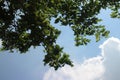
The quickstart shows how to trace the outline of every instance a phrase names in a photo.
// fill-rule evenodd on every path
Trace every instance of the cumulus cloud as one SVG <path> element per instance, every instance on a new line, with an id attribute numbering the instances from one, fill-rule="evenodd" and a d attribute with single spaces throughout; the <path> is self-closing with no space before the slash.
<path id="1" fill-rule="evenodd" d="M 102 64 L 102 60 L 101 62 L 102 57 L 98 56 L 100 57 L 96 57 L 92 59 L 85 60 L 83 64 L 74 63 L 75 66 L 74 67 L 66 66 L 65 67 L 58 70 L 59 71 L 49 70 L 45 75 L 44 80 L 95 80 L 100 77 L 101 77 L 102 73 L 103 75 L 104 70 Z"/>
<path id="2" fill-rule="evenodd" d="M 120 75 L 119 77 L 120 71 L 120 44 L 120 40 L 116 38 L 112 37 L 107 40 L 101 45 L 100 46 L 101 51 L 101 55 L 99 56 L 84 60 L 85 61 L 81 64 L 80 64 L 77 62 L 74 63 L 74 67 L 72 67 L 66 66 L 62 68 L 57 71 L 55 71 L 52 69 L 51 69 L 45 73 L 44 78 L 43 80 L 120 80 Z"/>
<path id="3" fill-rule="evenodd" d="M 102 50 L 102 55 L 104 58 L 103 64 L 105 69 L 104 75 L 103 76 L 103 80 L 120 80 L 120 75 L 119 77 L 120 73 L 120 68 L 119 70 L 120 66 L 120 40 L 116 38 L 113 37 L 109 39 L 103 43 L 100 47 Z"/>

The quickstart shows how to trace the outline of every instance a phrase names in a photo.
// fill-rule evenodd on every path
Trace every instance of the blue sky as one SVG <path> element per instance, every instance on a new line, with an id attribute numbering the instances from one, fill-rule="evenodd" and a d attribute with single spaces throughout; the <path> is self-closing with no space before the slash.
<path id="1" fill-rule="evenodd" d="M 100 39 L 102 40 L 96 43 L 95 40 L 94 36 L 92 40 L 87 46 L 74 47 L 74 38 L 73 33 L 69 27 L 63 26 L 58 25 L 54 24 L 58 29 L 62 30 L 62 33 L 59 38 L 57 42 L 59 44 L 64 47 L 64 51 L 70 53 L 71 56 L 70 56 L 73 61 L 75 61 L 75 65 L 76 65 L 81 68 L 76 68 L 76 66 L 73 68 L 72 69 L 69 67 L 68 66 L 62 69 L 61 69 L 57 72 L 56 72 L 47 66 L 44 66 L 42 61 L 43 59 L 44 54 L 42 50 L 44 49 L 41 47 L 37 47 L 36 49 L 32 48 L 25 54 L 20 54 L 19 52 L 9 53 L 8 51 L 0 52 L 0 80 L 55 80 L 57 79 L 53 76 L 59 77 L 58 76 L 57 74 L 60 74 L 68 70 L 66 69 L 73 71 L 73 73 L 77 71 L 74 71 L 77 69 L 78 71 L 85 67 L 91 66 L 90 65 L 94 66 L 91 62 L 97 60 L 101 60 L 101 57 L 95 57 L 97 56 L 103 56 L 102 54 L 102 50 L 105 51 L 104 48 L 105 47 L 107 46 L 102 43 L 106 42 L 106 44 L 111 44 L 112 46 L 111 40 L 114 44 L 117 41 L 119 42 L 120 41 L 115 39 L 118 38 L 120 39 L 120 26 L 119 28 L 120 23 L 119 19 L 111 19 L 109 15 L 110 14 L 110 10 L 104 11 L 106 10 L 102 10 L 100 15 L 98 15 L 99 17 L 103 19 L 103 21 L 99 24 L 104 24 L 109 31 L 110 29 L 110 34 L 109 38 L 113 37 L 117 37 L 108 40 L 104 38 Z M 95 68 L 95 69 L 99 69 L 100 71 L 96 72 L 94 72 L 98 74 L 101 75 L 103 74 L 103 71 L 107 76 L 107 72 L 105 72 L 104 71 L 100 63 L 99 64 L 95 66 L 98 68 Z M 66 74 L 58 78 L 61 78 L 56 80 L 71 80 L 73 79 L 76 80 L 82 79 L 87 80 L 87 79 L 82 78 L 78 78 L 74 79 L 74 78 L 69 79 L 65 77 Z M 106 63 L 108 63 L 107 59 L 106 61 L 102 63 L 105 64 L 104 66 L 106 66 Z M 89 79 L 88 80 L 97 80 L 93 77 Z M 89 69 L 87 68 L 82 70 L 85 72 Z M 56 75 L 51 75 L 50 71 L 54 71 L 52 72 Z M 102 45 L 104 46 L 100 50 L 99 46 Z M 51 77 L 50 76 L 54 78 L 48 79 L 44 77 Z M 109 80 L 106 77 L 101 80 Z M 80 66 L 84 63 L 88 65 L 83 65 L 83 67 Z M 70 74 L 66 76 L 73 75 L 74 74 Z M 120 79 L 116 79 L 112 78 L 115 80 L 119 80 Z M 120 52 L 116 52 L 116 53 L 120 53 Z M 95 70 L 93 68 L 93 72 Z M 82 74 L 80 73 L 78 72 L 78 74 Z M 105 58 L 107 57 L 105 56 L 104 56 Z M 96 75 L 93 73 L 93 75 Z M 94 56 L 95 58 L 93 59 Z M 92 61 L 90 62 L 91 59 Z M 64 79 L 63 78 L 63 76 L 64 76 Z M 116 47 L 115 45 L 114 47 Z M 92 68 L 90 69 L 92 70 Z M 113 50 L 114 52 L 114 49 Z M 107 51 L 106 52 L 107 54 Z M 88 76 L 89 78 L 89 75 Z"/>

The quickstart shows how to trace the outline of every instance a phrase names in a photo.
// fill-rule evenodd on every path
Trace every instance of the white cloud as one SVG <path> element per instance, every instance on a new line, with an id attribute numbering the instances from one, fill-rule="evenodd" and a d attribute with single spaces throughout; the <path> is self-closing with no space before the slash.
<path id="1" fill-rule="evenodd" d="M 120 80 L 120 75 L 119 77 L 120 73 L 120 68 L 119 70 L 120 66 L 120 40 L 116 38 L 113 38 L 113 37 L 107 40 L 107 41 L 103 43 L 104 44 L 99 47 L 102 49 L 102 54 L 104 58 L 104 60 L 103 64 L 105 68 L 105 72 L 103 76 L 103 80 Z"/>
<path id="2" fill-rule="evenodd" d="M 119 77 L 120 71 L 120 44 L 120 40 L 116 38 L 112 37 L 107 40 L 101 45 L 100 44 L 101 52 L 101 56 L 99 56 L 92 58 L 84 60 L 85 61 L 81 64 L 80 64 L 76 62 L 74 63 L 74 67 L 70 68 L 72 67 L 66 66 L 64 67 L 58 70 L 59 71 L 53 71 L 55 70 L 51 69 L 45 73 L 44 78 L 43 80 L 120 80 L 120 75 Z"/>
<path id="3" fill-rule="evenodd" d="M 85 60 L 83 64 L 79 64 L 77 63 L 73 64 L 76 65 L 74 67 L 66 66 L 65 67 L 58 70 L 59 71 L 50 70 L 47 72 L 44 78 L 44 80 L 95 80 L 97 78 L 101 77 L 101 76 L 104 71 L 103 66 L 100 64 L 102 64 L 101 57 L 96 57 L 96 58 Z"/>

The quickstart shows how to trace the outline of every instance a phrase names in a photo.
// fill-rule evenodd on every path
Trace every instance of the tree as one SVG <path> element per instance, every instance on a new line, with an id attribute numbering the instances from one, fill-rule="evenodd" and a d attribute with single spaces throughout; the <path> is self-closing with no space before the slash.
<path id="1" fill-rule="evenodd" d="M 16 49 L 22 53 L 25 53 L 32 46 L 43 46 L 46 54 L 44 59 L 44 63 L 56 69 L 65 65 L 66 64 L 73 66 L 72 62 L 69 58 L 69 55 L 64 52 L 63 51 L 63 47 L 59 46 L 56 42 L 57 39 L 60 34 L 61 31 L 56 28 L 50 23 L 51 19 L 55 19 L 54 23 L 60 23 L 65 26 L 68 26 L 73 30 L 75 38 L 76 46 L 83 45 L 87 45 L 90 41 L 91 40 L 86 37 L 89 36 L 95 36 L 96 40 L 96 42 L 100 40 L 101 37 L 107 37 L 109 33 L 109 31 L 107 31 L 103 25 L 98 25 L 98 22 L 102 21 L 97 16 L 100 12 L 101 9 L 105 9 L 108 8 L 112 10 L 111 16 L 114 18 L 120 18 L 119 7 L 120 9 L 120 1 L 118 0 L 0 0 L 0 39 L 2 40 L 2 44 L 3 46 L 2 50 L 8 50 L 13 51 L 13 49 Z"/>

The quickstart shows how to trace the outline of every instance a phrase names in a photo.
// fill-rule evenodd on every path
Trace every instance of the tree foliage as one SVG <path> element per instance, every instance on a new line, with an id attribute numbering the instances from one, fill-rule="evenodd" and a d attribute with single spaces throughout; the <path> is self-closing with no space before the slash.
<path id="1" fill-rule="evenodd" d="M 48 64 L 56 69 L 65 65 L 66 64 L 73 66 L 72 62 L 69 58 L 69 55 L 64 52 L 63 51 L 63 47 L 60 47 L 56 42 L 57 39 L 61 32 L 61 31 L 56 28 L 50 23 L 51 19 L 55 18 L 54 24 L 55 23 L 59 23 L 65 26 L 68 26 L 73 30 L 75 38 L 75 45 L 77 46 L 81 45 L 85 45 L 91 41 L 86 37 L 88 36 L 95 36 L 96 40 L 96 42 L 100 40 L 101 37 L 107 37 L 109 33 L 109 31 L 107 31 L 103 25 L 98 25 L 98 22 L 102 21 L 97 16 L 100 12 L 101 9 L 105 9 L 108 8 L 112 10 L 111 17 L 116 18 L 120 18 L 119 7 L 120 9 L 120 1 L 118 0 L 0 0 L 0 39 L 2 40 L 3 50 L 9 50 L 13 51 L 13 49 L 16 49 L 22 53 L 26 52 L 32 46 L 43 46 L 44 48 L 45 53 L 48 53 L 45 55 L 44 62 L 46 64 Z"/>

